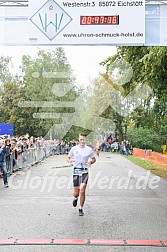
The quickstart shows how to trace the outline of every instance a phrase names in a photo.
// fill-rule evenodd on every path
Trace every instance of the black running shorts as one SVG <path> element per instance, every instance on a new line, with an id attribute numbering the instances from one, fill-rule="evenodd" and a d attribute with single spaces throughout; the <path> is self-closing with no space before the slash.
<path id="1" fill-rule="evenodd" d="M 75 187 L 80 186 L 81 183 L 83 183 L 87 184 L 88 180 L 88 176 L 89 178 L 88 173 L 85 173 L 81 175 L 73 175 L 73 186 Z"/>

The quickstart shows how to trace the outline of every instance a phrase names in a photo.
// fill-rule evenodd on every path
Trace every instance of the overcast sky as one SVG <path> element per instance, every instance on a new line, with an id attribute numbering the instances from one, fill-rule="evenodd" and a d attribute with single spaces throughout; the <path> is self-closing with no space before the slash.
<path id="1" fill-rule="evenodd" d="M 74 75 L 76 76 L 76 81 L 79 85 L 83 85 L 84 83 L 88 83 L 89 85 L 89 80 L 91 80 L 98 76 L 100 72 L 104 72 L 105 70 L 106 69 L 98 64 L 110 56 L 114 55 L 116 52 L 116 47 L 110 46 L 66 46 L 64 47 L 67 59 L 71 66 L 74 71 Z M 27 54 L 28 54 L 35 57 L 37 51 L 37 47 L 31 46 L 18 46 L 20 47 L 14 46 L 1 46 L 0 49 L 0 55 L 4 55 L 5 56 L 7 55 L 11 57 L 14 64 L 16 70 L 14 71 L 17 71 L 18 67 L 21 63 L 21 59 L 22 55 Z M 55 48 L 53 46 L 49 47 L 47 47 L 43 46 L 42 49 L 51 50 Z"/>

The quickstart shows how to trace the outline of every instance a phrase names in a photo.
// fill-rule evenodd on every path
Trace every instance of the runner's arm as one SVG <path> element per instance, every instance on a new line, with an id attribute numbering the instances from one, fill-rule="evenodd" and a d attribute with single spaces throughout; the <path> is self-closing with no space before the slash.
<path id="1" fill-rule="evenodd" d="M 67 160 L 68 163 L 73 163 L 74 161 L 75 160 L 71 157 L 67 156 L 66 160 Z"/>
<path id="2" fill-rule="evenodd" d="M 96 162 L 96 158 L 94 157 L 92 157 L 88 164 L 91 165 L 95 163 Z"/>
<path id="3" fill-rule="evenodd" d="M 66 158 L 67 162 L 71 164 L 75 161 L 74 158 L 73 148 L 72 147 L 68 154 Z"/>

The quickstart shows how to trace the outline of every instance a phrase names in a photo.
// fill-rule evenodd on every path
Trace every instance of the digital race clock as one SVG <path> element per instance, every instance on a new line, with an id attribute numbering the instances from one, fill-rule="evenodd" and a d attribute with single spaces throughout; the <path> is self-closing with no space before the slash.
<path id="1" fill-rule="evenodd" d="M 111 16 L 80 16 L 80 25 L 118 25 L 119 23 L 119 15 L 115 15 Z"/>

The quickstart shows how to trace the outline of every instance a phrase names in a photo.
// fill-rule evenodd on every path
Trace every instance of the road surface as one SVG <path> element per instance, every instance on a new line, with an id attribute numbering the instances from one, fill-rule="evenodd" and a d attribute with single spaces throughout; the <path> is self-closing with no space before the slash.
<path id="1" fill-rule="evenodd" d="M 3 180 L 0 181 L 0 207 L 1 211 L 0 230 L 0 252 L 32 252 L 74 251 L 81 251 L 128 252 L 149 251 L 162 252 L 167 251 L 167 181 L 163 180 L 146 170 L 134 164 L 121 155 L 110 153 L 100 153 L 100 157 L 97 157 L 97 161 L 91 168 L 84 209 L 85 215 L 81 217 L 78 214 L 78 207 L 73 208 L 72 203 L 72 169 L 66 161 L 66 156 L 53 156 L 48 158 L 40 164 L 25 169 L 16 173 L 9 178 L 9 188 L 3 188 Z M 157 246 L 138 246 L 141 240 L 152 240 L 151 244 Z M 102 245 L 97 243 L 106 240 L 118 241 L 116 245 Z M 58 239 L 62 239 L 65 242 L 73 243 L 66 245 L 52 245 Z M 8 245 L 3 245 L 3 239 L 11 241 L 22 244 Z M 87 244 L 79 245 L 73 245 L 78 239 L 82 242 Z M 130 240 L 137 243 L 136 246 L 130 246 Z M 34 245 L 35 242 L 39 242 L 38 238 L 44 245 Z M 160 241 L 166 241 L 166 246 L 162 243 L 158 245 Z M 75 240 L 66 240 L 68 239 L 77 239 Z"/>

